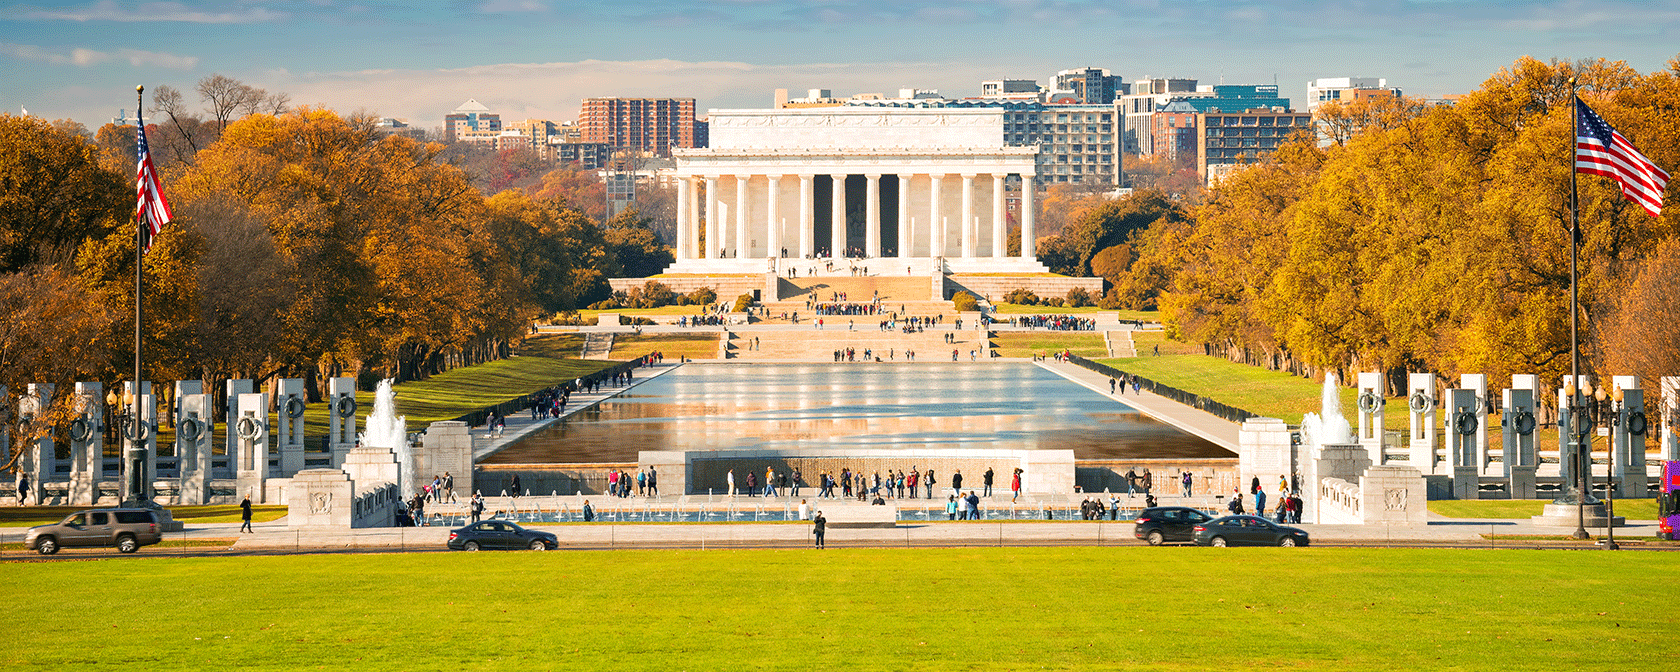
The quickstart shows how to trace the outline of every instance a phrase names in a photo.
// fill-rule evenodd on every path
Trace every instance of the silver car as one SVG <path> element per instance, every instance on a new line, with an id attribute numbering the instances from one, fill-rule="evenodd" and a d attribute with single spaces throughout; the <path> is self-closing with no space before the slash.
<path id="1" fill-rule="evenodd" d="M 73 513 L 58 524 L 37 526 L 29 529 L 25 537 L 25 547 L 46 555 L 54 554 L 62 547 L 114 547 L 124 553 L 133 553 L 142 546 L 156 544 L 162 540 L 162 535 L 152 511 L 145 509 L 125 508 L 87 510 Z"/>

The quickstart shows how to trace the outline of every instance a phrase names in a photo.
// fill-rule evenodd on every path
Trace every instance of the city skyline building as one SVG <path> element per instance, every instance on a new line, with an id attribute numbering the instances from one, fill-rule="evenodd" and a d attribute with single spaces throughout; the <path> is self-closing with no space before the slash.
<path id="1" fill-rule="evenodd" d="M 455 142 L 460 134 L 470 131 L 487 132 L 499 132 L 501 128 L 500 116 L 492 112 L 485 106 L 474 99 L 469 99 L 444 118 L 442 131 L 445 142 Z"/>
<path id="2" fill-rule="evenodd" d="M 669 156 L 671 149 L 704 146 L 696 143 L 695 98 L 642 98 L 594 97 L 583 100 L 578 120 L 584 142 L 604 143 L 616 149 L 632 149 L 644 151 L 657 156 Z"/>
<path id="3" fill-rule="evenodd" d="M 1258 162 L 1275 151 L 1277 147 L 1297 132 L 1313 133 L 1312 115 L 1279 107 L 1258 107 L 1246 110 L 1231 110 L 1215 109 L 1197 114 L 1195 130 L 1198 174 L 1206 184 L 1216 183 L 1234 170 Z M 1191 106 L 1205 100 L 1181 101 Z"/>
<path id="4" fill-rule="evenodd" d="M 1384 78 L 1340 77 L 1316 79 L 1307 83 L 1307 112 L 1316 112 L 1319 106 L 1328 102 L 1337 102 L 1350 103 L 1357 100 L 1372 98 L 1398 98 L 1404 95 L 1400 87 L 1390 87 Z"/>

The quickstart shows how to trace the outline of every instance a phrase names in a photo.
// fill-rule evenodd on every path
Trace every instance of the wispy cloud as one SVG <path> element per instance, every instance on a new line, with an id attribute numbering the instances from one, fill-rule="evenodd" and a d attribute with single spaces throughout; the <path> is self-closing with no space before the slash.
<path id="1" fill-rule="evenodd" d="M 429 126 L 440 122 L 443 115 L 467 98 L 475 98 L 507 119 L 534 118 L 565 120 L 576 118 L 582 99 L 591 96 L 694 97 L 701 108 L 769 106 L 775 88 L 803 89 L 822 86 L 843 93 L 886 90 L 898 84 L 963 87 L 992 75 L 996 66 L 953 62 L 829 63 L 765 65 L 728 61 L 685 61 L 662 59 L 635 61 L 587 61 L 547 63 L 515 63 L 432 70 L 375 70 L 314 73 L 269 72 L 252 78 L 252 83 L 272 91 L 287 91 L 295 101 L 345 110 L 368 109 L 383 115 L 409 118 L 412 123 Z M 930 81 L 928 73 L 938 73 L 939 79 Z"/>
<path id="2" fill-rule="evenodd" d="M 108 52 L 84 48 L 75 48 L 66 52 L 52 51 L 38 46 L 0 42 L 0 56 L 8 56 L 16 59 L 60 65 L 72 65 L 82 67 L 91 67 L 106 63 L 127 61 L 132 67 L 153 67 L 184 70 L 195 68 L 199 61 L 198 57 L 130 49 L 120 49 Z"/>
<path id="3" fill-rule="evenodd" d="M 12 7 L 9 13 L 19 18 L 37 20 L 56 20 L 82 22 L 106 21 L 117 22 L 178 22 L 208 24 L 239 24 L 269 22 L 286 18 L 286 14 L 259 7 L 252 7 L 231 11 L 208 11 L 191 8 L 180 2 L 156 2 L 140 3 L 126 7 L 112 0 L 104 0 L 81 8 L 47 9 L 24 5 Z M 224 9 L 218 2 L 217 9 Z"/>
<path id="4" fill-rule="evenodd" d="M 538 0 L 487 0 L 478 8 L 478 12 L 491 14 L 514 13 L 547 12 L 549 8 L 546 2 Z"/>

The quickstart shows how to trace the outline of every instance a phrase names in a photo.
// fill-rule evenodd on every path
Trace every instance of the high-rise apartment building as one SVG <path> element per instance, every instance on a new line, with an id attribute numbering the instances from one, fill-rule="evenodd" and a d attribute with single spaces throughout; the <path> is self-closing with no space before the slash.
<path id="1" fill-rule="evenodd" d="M 1315 112 L 1320 105 L 1327 102 L 1351 102 L 1364 98 L 1399 98 L 1402 94 L 1400 87 L 1389 87 L 1386 83 L 1386 79 L 1380 78 L 1337 77 L 1317 79 L 1307 83 L 1307 112 Z"/>
<path id="2" fill-rule="evenodd" d="M 1294 134 L 1301 132 L 1312 133 L 1312 116 L 1307 113 L 1272 107 L 1262 107 L 1245 110 L 1219 110 L 1197 114 L 1197 162 L 1199 174 L 1205 182 L 1216 182 L 1231 170 L 1243 165 L 1256 163 L 1273 152 Z M 1198 103 L 1204 101 L 1184 101 L 1188 103 Z"/>
<path id="3" fill-rule="evenodd" d="M 691 98 L 587 98 L 583 103 L 579 118 L 585 142 L 604 143 L 616 149 L 637 149 L 661 156 L 668 156 L 671 147 L 698 148 L 695 135 L 695 100 Z"/>
<path id="4" fill-rule="evenodd" d="M 502 128 L 499 115 L 489 111 L 489 109 L 474 99 L 469 99 L 444 118 L 443 133 L 445 142 L 455 142 L 458 136 L 468 131 L 487 132 L 499 132 Z"/>
<path id="5" fill-rule="evenodd" d="M 1000 108 L 1004 111 L 1002 132 L 1004 145 L 1040 148 L 1035 163 L 1036 182 L 1040 185 L 1071 183 L 1118 186 L 1120 177 L 1118 111 L 1114 102 L 1104 105 L 1062 104 L 987 98 L 910 100 L 902 98 L 894 100 L 875 100 L 852 98 L 846 103 L 851 106 L 964 108 Z"/>
<path id="6" fill-rule="evenodd" d="M 1112 75 L 1105 69 L 1087 67 L 1078 69 L 1059 71 L 1056 76 L 1053 95 L 1059 96 L 1063 92 L 1070 92 L 1077 103 L 1084 104 L 1112 104 L 1124 90 L 1121 76 Z"/>

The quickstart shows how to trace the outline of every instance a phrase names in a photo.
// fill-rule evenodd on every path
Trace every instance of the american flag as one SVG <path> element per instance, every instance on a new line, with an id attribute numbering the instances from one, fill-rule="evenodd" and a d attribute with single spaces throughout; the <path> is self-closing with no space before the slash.
<path id="1" fill-rule="evenodd" d="M 1605 176 L 1617 180 L 1625 196 L 1640 205 L 1652 215 L 1660 217 L 1664 190 L 1670 176 L 1649 159 L 1577 97 L 1576 101 L 1576 139 L 1575 172 Z"/>
<path id="2" fill-rule="evenodd" d="M 170 209 L 157 178 L 157 173 L 150 156 L 143 122 L 137 121 L 138 132 L 138 156 L 136 218 L 144 228 L 144 250 L 148 252 L 156 236 L 160 233 L 162 226 L 170 221 L 172 217 Z"/>

